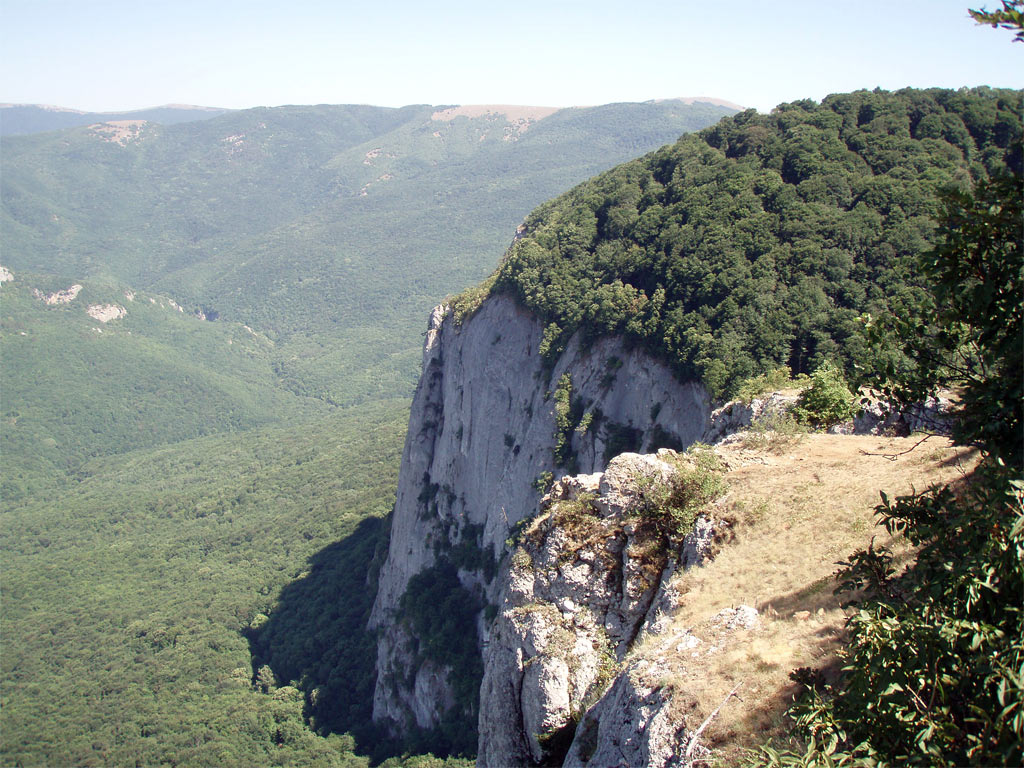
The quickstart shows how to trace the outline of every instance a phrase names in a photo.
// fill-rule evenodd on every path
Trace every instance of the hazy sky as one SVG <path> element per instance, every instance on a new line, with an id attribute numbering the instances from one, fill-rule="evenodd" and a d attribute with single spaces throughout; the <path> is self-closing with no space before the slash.
<path id="1" fill-rule="evenodd" d="M 494 103 L 566 106 L 709 94 L 766 112 L 780 102 L 864 88 L 991 86 L 1024 87 L 1024 45 L 1012 43 L 1011 32 L 975 26 L 965 8 L 999 3 L 946 0 L 787 0 L 738 3 L 683 0 L 474 0 L 362 0 L 163 0 L 0 0 L 0 101 L 53 104 L 85 110 L 110 111 L 176 103 L 239 108 L 270 104 L 365 103 L 380 105 Z"/>

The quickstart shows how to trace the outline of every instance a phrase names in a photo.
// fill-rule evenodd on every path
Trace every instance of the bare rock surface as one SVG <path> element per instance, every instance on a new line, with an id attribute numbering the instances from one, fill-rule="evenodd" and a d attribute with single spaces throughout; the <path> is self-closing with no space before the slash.
<path id="1" fill-rule="evenodd" d="M 478 766 L 540 765 L 564 757 L 568 744 L 577 742 L 576 765 L 595 759 L 594 765 L 667 765 L 662 759 L 678 741 L 672 719 L 662 711 L 667 700 L 654 687 L 641 684 L 629 667 L 619 670 L 642 630 L 656 632 L 679 598 L 669 583 L 683 552 L 691 552 L 691 564 L 699 563 L 710 545 L 711 522 L 702 516 L 693 533 L 675 541 L 635 514 L 641 489 L 649 482 L 668 482 L 674 470 L 671 451 L 654 456 L 628 453 L 613 458 L 604 474 L 562 479 L 544 499 L 544 512 L 525 530 L 510 562 L 500 610 L 486 651 L 480 704 Z M 627 740 L 617 737 L 614 747 L 596 734 L 603 729 L 605 734 L 631 734 Z M 591 707 L 586 735 L 576 727 L 579 717 Z M 587 740 L 593 737 L 604 752 L 588 752 Z"/>
<path id="2" fill-rule="evenodd" d="M 649 768 L 664 768 L 681 765 L 679 748 L 686 740 L 685 721 L 672 714 L 669 695 L 658 685 L 650 682 L 635 669 L 631 668 L 618 676 L 606 695 L 583 717 L 563 763 L 567 767 L 600 766 L 604 768 L 645 766 Z"/>
<path id="3" fill-rule="evenodd" d="M 33 289 L 33 295 L 38 299 L 51 306 L 64 304 L 68 304 L 77 298 L 83 287 L 81 284 L 74 284 L 68 288 L 44 295 L 39 289 Z"/>
<path id="4" fill-rule="evenodd" d="M 780 415 L 790 410 L 796 404 L 798 396 L 776 392 L 752 399 L 749 403 L 742 400 L 730 401 L 711 412 L 708 425 L 702 437 L 702 442 L 713 444 L 734 433 L 748 428 L 759 419 L 773 415 Z"/>
<path id="5" fill-rule="evenodd" d="M 433 309 L 425 336 L 422 373 L 413 401 L 400 473 L 388 555 L 380 573 L 378 591 L 369 626 L 378 631 L 377 685 L 374 697 L 374 719 L 399 734 L 413 721 L 425 728 L 436 723 L 427 700 L 450 701 L 452 692 L 443 673 L 413 688 L 416 640 L 400 620 L 400 603 L 411 578 L 450 556 L 454 548 L 468 544 L 496 563 L 506 556 L 505 542 L 516 523 L 537 513 L 540 495 L 535 486 L 542 473 L 554 469 L 555 421 L 552 391 L 565 373 L 572 379 L 572 396 L 590 413 L 601 413 L 600 424 L 569 436 L 578 471 L 590 475 L 605 468 L 605 454 L 629 435 L 635 449 L 650 450 L 659 439 L 683 448 L 702 437 L 711 405 L 701 384 L 679 382 L 667 367 L 614 337 L 586 343 L 574 336 L 551 368 L 538 354 L 544 325 L 510 298 L 490 296 L 474 314 L 459 325 L 446 305 Z M 496 604 L 504 586 L 493 570 L 462 567 L 460 582 L 485 602 Z M 486 622 L 478 621 L 481 652 L 487 637 Z M 576 476 L 578 487 L 592 487 L 593 479 Z"/>
<path id="6" fill-rule="evenodd" d="M 106 323 L 112 320 L 123 318 L 128 314 L 125 308 L 116 304 L 109 304 L 101 305 L 90 305 L 87 309 L 87 314 L 91 317 L 101 322 Z"/>

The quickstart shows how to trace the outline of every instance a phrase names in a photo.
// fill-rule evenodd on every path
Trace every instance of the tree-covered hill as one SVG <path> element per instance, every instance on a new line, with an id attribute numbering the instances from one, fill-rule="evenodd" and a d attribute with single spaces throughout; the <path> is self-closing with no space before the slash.
<path id="1" fill-rule="evenodd" d="M 19 271 L 0 290 L 0 357 L 3 361 L 0 378 L 3 395 L 0 430 L 4 456 L 2 486 L 4 505 L 16 505 L 58 485 L 77 472 L 88 459 L 174 443 L 209 434 L 244 431 L 262 425 L 320 418 L 329 410 L 320 400 L 298 397 L 280 387 L 272 365 L 273 341 L 237 323 L 211 323 L 186 313 L 167 296 L 122 290 L 102 282 L 86 281 L 84 285 Z M 82 288 L 68 303 L 46 304 L 45 297 L 76 284 Z M 125 315 L 101 320 L 89 314 L 105 306 Z"/>
<path id="2" fill-rule="evenodd" d="M 3 263 L 17 278 L 4 284 L 1 340 L 3 359 L 6 502 L 75 470 L 83 459 L 263 424 L 299 423 L 332 407 L 408 395 L 416 374 L 420 328 L 429 306 L 490 270 L 514 228 L 534 203 L 625 156 L 711 122 L 728 109 L 674 102 L 538 112 L 534 121 L 494 111 L 473 117 L 424 105 L 395 109 L 360 106 L 251 109 L 178 126 L 148 123 L 83 127 L 52 133 L 4 138 L 2 188 Z M 124 304 L 127 317 L 104 325 L 85 316 L 89 302 Z M 47 306 L 33 297 L 75 284 L 85 285 L 81 298 L 67 305 Z"/>
<path id="3" fill-rule="evenodd" d="M 244 436 L 216 435 L 90 459 L 78 468 L 74 484 L 7 505 L 0 520 L 3 578 L 2 731 L 0 763 L 11 766 L 215 765 L 220 766 L 366 766 L 366 758 L 355 758 L 351 738 L 317 736 L 304 724 L 302 695 L 292 687 L 255 682 L 246 630 L 274 607 L 281 588 L 308 574 L 327 553 L 375 546 L 376 529 L 392 502 L 407 401 L 336 411 L 299 429 L 281 426 L 250 429 Z"/>
<path id="4" fill-rule="evenodd" d="M 513 244 L 497 274 L 493 290 L 510 291 L 549 323 L 543 350 L 551 354 L 577 329 L 592 334 L 623 333 L 670 362 L 681 375 L 701 378 L 715 396 L 730 394 L 743 379 L 783 365 L 805 373 L 827 360 L 854 364 L 863 350 L 857 319 L 862 313 L 899 312 L 921 285 L 909 260 L 932 244 L 939 189 L 946 186 L 966 187 L 997 172 L 1021 173 L 1022 92 L 982 88 L 956 91 L 859 92 L 781 105 L 768 116 L 747 111 L 587 182 L 539 208 L 526 221 L 526 235 Z"/>
<path id="5" fill-rule="evenodd" d="M 2 190 L 5 267 L 76 279 L 98 278 L 138 289 L 152 289 L 211 316 L 244 323 L 274 339 L 281 380 L 291 390 L 343 405 L 410 390 L 415 373 L 417 332 L 427 311 L 441 297 L 478 281 L 490 271 L 521 220 L 534 206 L 597 172 L 712 123 L 733 110 L 709 104 L 669 101 L 538 112 L 535 119 L 496 112 L 452 116 L 429 104 L 393 109 L 364 106 L 267 107 L 230 113 L 204 121 L 170 126 L 151 123 L 116 128 L 90 127 L 5 139 Z"/>

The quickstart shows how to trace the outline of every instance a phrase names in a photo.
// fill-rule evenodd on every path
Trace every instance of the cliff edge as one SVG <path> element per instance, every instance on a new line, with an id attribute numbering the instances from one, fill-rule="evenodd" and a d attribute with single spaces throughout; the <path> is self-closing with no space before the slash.
<path id="1" fill-rule="evenodd" d="M 398 736 L 477 718 L 476 690 L 483 668 L 467 669 L 446 656 L 454 644 L 464 648 L 468 631 L 478 656 L 488 637 L 488 617 L 495 615 L 502 587 L 496 578 L 510 532 L 520 520 L 536 515 L 544 487 L 566 471 L 587 473 L 603 470 L 610 458 L 624 451 L 651 451 L 660 447 L 683 448 L 701 438 L 710 416 L 710 400 L 701 384 L 678 381 L 665 366 L 614 337 L 588 342 L 575 335 L 552 365 L 538 354 L 544 331 L 542 323 L 508 297 L 495 294 L 461 324 L 443 304 L 432 312 L 425 338 L 421 378 L 413 400 L 400 473 L 388 555 L 381 572 L 370 628 L 378 631 L 377 681 L 374 697 L 374 719 Z M 435 626 L 414 607 L 428 597 L 430 584 L 449 582 L 459 595 L 446 594 L 452 616 L 445 626 Z"/>

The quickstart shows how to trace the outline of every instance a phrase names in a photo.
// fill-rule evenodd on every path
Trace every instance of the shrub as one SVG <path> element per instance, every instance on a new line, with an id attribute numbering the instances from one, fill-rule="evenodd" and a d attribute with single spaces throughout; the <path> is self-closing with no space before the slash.
<path id="1" fill-rule="evenodd" d="M 661 482 L 658 478 L 646 476 L 637 478 L 638 499 L 633 513 L 654 523 L 662 534 L 673 538 L 682 537 L 691 531 L 697 515 L 701 509 L 725 493 L 726 489 L 721 461 L 710 447 L 698 443 L 680 458 L 668 483 Z"/>
<path id="2" fill-rule="evenodd" d="M 848 387 L 842 372 L 830 362 L 819 367 L 812 375 L 810 385 L 802 392 L 793 411 L 797 419 L 801 422 L 817 428 L 825 428 L 851 419 L 855 413 L 853 405 L 855 397 Z"/>
<path id="3" fill-rule="evenodd" d="M 452 315 L 455 325 L 460 325 L 467 319 L 472 316 L 490 294 L 496 279 L 492 276 L 479 284 L 466 289 L 461 293 L 445 300 L 452 307 Z"/>
<path id="4" fill-rule="evenodd" d="M 782 366 L 766 373 L 748 378 L 741 383 L 737 389 L 736 398 L 748 404 L 754 399 L 762 395 L 799 385 L 800 381 L 791 378 L 791 369 L 787 366 Z M 801 373 L 800 378 L 806 380 L 805 376 Z"/>
<path id="5" fill-rule="evenodd" d="M 781 453 L 799 443 L 808 432 L 808 428 L 803 424 L 789 411 L 783 412 L 773 411 L 762 415 L 751 423 L 749 430 L 743 434 L 742 443 L 744 447 L 753 450 Z"/>

